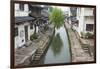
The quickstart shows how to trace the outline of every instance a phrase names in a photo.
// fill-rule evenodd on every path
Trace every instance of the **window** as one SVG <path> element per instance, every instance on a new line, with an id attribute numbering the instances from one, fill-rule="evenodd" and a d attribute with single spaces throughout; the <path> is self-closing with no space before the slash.
<path id="1" fill-rule="evenodd" d="M 86 31 L 93 31 L 93 24 L 86 24 Z"/>
<path id="2" fill-rule="evenodd" d="M 24 11 L 24 4 L 19 4 L 19 7 L 21 11 Z"/>
<path id="3" fill-rule="evenodd" d="M 30 29 L 33 29 L 33 24 L 30 24 Z"/>
<path id="4" fill-rule="evenodd" d="M 18 28 L 15 28 L 15 36 L 18 36 Z"/>

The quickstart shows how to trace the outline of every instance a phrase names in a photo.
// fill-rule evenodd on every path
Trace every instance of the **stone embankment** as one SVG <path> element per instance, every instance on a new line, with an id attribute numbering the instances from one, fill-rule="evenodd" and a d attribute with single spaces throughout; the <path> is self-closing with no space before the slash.
<path id="1" fill-rule="evenodd" d="M 71 45 L 70 49 L 71 47 L 71 52 L 72 56 L 71 54 L 72 58 L 72 62 L 81 62 L 94 61 L 94 57 L 89 55 L 89 53 L 86 53 L 82 48 L 82 46 L 77 37 L 74 31 L 72 31 L 71 26 L 67 23 L 65 23 L 65 27 L 67 30 L 69 37 Z"/>

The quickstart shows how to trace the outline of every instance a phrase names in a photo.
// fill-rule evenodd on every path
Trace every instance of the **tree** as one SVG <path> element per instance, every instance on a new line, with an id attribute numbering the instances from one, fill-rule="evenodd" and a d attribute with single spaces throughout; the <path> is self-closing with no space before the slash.
<path id="1" fill-rule="evenodd" d="M 55 25 L 53 26 L 58 29 L 59 28 L 64 24 L 64 15 L 61 9 L 54 7 L 56 8 L 53 8 L 51 13 L 50 14 L 49 18 L 50 22 L 51 22 Z"/>

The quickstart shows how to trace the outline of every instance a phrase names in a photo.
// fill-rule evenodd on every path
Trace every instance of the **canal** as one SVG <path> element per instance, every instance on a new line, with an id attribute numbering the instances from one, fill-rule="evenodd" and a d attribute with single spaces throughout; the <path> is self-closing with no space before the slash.
<path id="1" fill-rule="evenodd" d="M 67 63 L 71 62 L 70 49 L 69 45 L 68 36 L 66 31 L 63 25 L 61 28 L 60 26 L 60 28 L 55 30 L 55 33 L 51 42 L 49 45 L 49 47 L 47 51 L 43 57 L 41 59 L 39 63 L 40 64 L 49 64 L 62 63 Z"/>

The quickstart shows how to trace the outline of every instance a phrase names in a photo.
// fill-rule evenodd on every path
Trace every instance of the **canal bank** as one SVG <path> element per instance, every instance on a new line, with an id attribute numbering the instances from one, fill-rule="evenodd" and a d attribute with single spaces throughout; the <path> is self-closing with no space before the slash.
<path id="1" fill-rule="evenodd" d="M 72 62 L 82 62 L 93 61 L 94 60 L 93 57 L 90 56 L 89 53 L 84 52 L 84 49 L 83 51 L 82 46 L 79 41 L 74 31 L 72 31 L 71 26 L 72 25 L 69 25 L 66 21 L 65 25 L 66 29 L 67 29 L 70 41 L 71 45 L 71 49 L 72 57 Z"/>
<path id="2" fill-rule="evenodd" d="M 50 37 L 52 36 L 53 32 L 54 29 L 52 25 L 50 25 L 48 30 L 45 31 L 45 33 L 38 33 L 39 37 L 39 38 L 33 41 L 32 41 L 30 45 L 26 47 L 23 46 L 22 48 L 19 48 L 15 50 L 15 66 L 24 66 L 31 65 L 29 64 L 33 61 L 37 61 L 40 60 L 41 56 L 43 55 L 45 51 L 48 46 L 49 40 L 50 42 Z"/>

